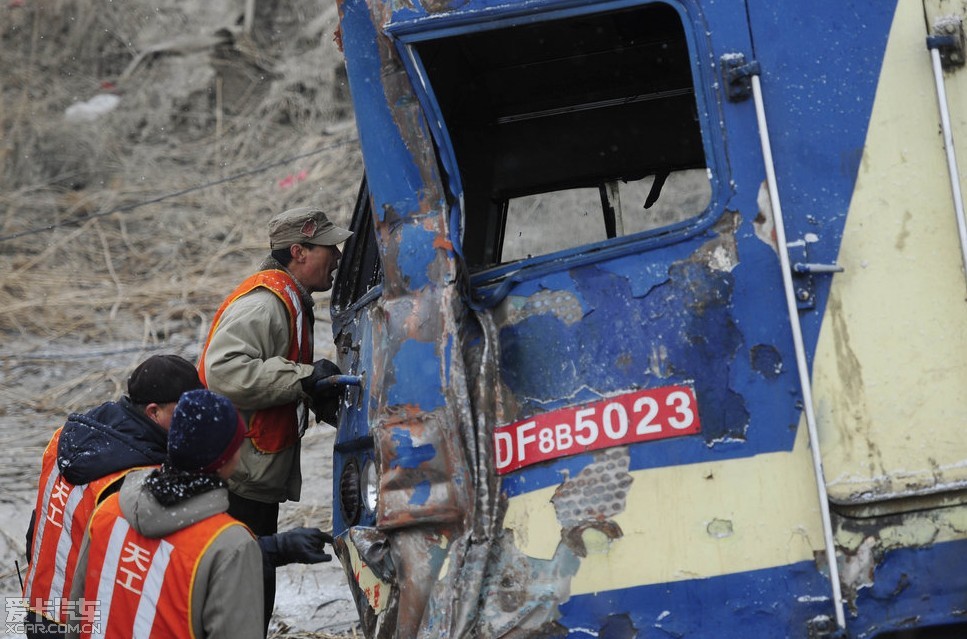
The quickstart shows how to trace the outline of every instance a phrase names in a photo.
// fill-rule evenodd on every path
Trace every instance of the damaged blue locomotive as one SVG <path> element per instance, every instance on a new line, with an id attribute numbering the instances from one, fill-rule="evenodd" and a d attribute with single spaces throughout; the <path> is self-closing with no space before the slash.
<path id="1" fill-rule="evenodd" d="M 967 242 L 956 148 L 967 149 L 967 72 L 964 68 L 963 0 L 804 1 L 726 0 L 419 0 L 339 0 L 340 34 L 366 172 L 331 304 L 339 366 L 362 381 L 344 392 L 335 446 L 334 531 L 366 637 L 934 638 L 967 636 Z"/>

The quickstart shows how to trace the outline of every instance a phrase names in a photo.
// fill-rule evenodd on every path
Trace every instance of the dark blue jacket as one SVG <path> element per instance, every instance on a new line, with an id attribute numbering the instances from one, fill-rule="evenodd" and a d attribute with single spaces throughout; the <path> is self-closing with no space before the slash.
<path id="1" fill-rule="evenodd" d="M 135 467 L 161 464 L 165 460 L 168 433 L 136 408 L 125 396 L 118 401 L 105 403 L 83 414 L 73 413 L 68 416 L 59 440 L 57 461 L 59 470 L 66 480 L 75 485 L 88 483 L 110 473 Z"/>
<path id="2" fill-rule="evenodd" d="M 63 427 L 58 444 L 57 459 L 58 469 L 67 481 L 75 485 L 83 485 L 111 473 L 141 466 L 159 465 L 165 460 L 167 445 L 167 433 L 132 404 L 128 398 L 123 397 L 116 402 L 107 402 L 83 414 L 71 413 Z M 26 535 L 27 557 L 31 555 L 33 534 L 36 513 L 32 511 Z M 119 489 L 122 482 L 118 481 L 103 492 L 102 499 Z"/>

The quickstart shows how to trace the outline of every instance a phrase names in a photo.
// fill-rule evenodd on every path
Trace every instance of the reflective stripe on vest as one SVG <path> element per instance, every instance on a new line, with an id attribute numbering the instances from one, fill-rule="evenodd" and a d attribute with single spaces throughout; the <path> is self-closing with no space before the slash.
<path id="1" fill-rule="evenodd" d="M 62 429 L 57 429 L 43 454 L 38 496 L 35 506 L 35 520 L 32 547 L 23 593 L 28 609 L 52 621 L 63 622 L 65 616 L 81 543 L 90 518 L 104 491 L 134 468 L 109 474 L 85 485 L 73 485 L 63 478 L 57 467 L 57 448 Z"/>
<path id="2" fill-rule="evenodd" d="M 108 497 L 96 511 L 91 521 L 87 576 L 85 580 L 84 599 L 98 602 L 97 618 L 88 619 L 80 636 L 99 638 L 195 637 L 192 621 L 191 600 L 197 568 L 207 548 L 228 526 L 243 525 L 225 513 L 215 515 L 160 539 L 147 538 L 132 529 L 121 513 L 117 494 Z"/>
<path id="3" fill-rule="evenodd" d="M 311 327 L 305 315 L 297 285 L 289 274 L 280 270 L 265 270 L 254 274 L 241 283 L 224 301 L 216 312 L 204 346 L 198 367 L 201 381 L 207 387 L 205 359 L 209 345 L 226 309 L 239 298 L 258 288 L 264 288 L 275 294 L 286 307 L 289 321 L 289 347 L 285 357 L 291 361 L 311 364 L 313 355 L 313 337 Z M 298 440 L 300 431 L 306 425 L 308 417 L 305 401 L 298 401 L 287 404 L 254 411 L 248 420 L 246 436 L 250 438 L 256 449 L 262 452 L 271 453 L 279 452 L 291 446 Z"/>

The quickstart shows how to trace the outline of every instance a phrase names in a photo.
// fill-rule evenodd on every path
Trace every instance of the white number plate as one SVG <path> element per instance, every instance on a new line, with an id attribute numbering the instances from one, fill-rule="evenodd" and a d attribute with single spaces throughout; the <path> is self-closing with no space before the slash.
<path id="1" fill-rule="evenodd" d="M 694 434 L 701 431 L 695 395 L 691 386 L 669 386 L 639 391 L 610 398 L 586 405 L 557 410 L 497 428 L 494 435 L 497 473 L 504 474 L 546 460 L 609 447 Z"/>

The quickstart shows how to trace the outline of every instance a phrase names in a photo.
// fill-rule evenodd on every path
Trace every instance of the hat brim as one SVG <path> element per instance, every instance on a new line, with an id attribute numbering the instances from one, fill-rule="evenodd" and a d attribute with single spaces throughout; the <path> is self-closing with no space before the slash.
<path id="1" fill-rule="evenodd" d="M 313 238 L 300 240 L 304 243 L 325 246 L 333 246 L 341 243 L 353 235 L 352 231 L 333 226 L 333 227 Z"/>

